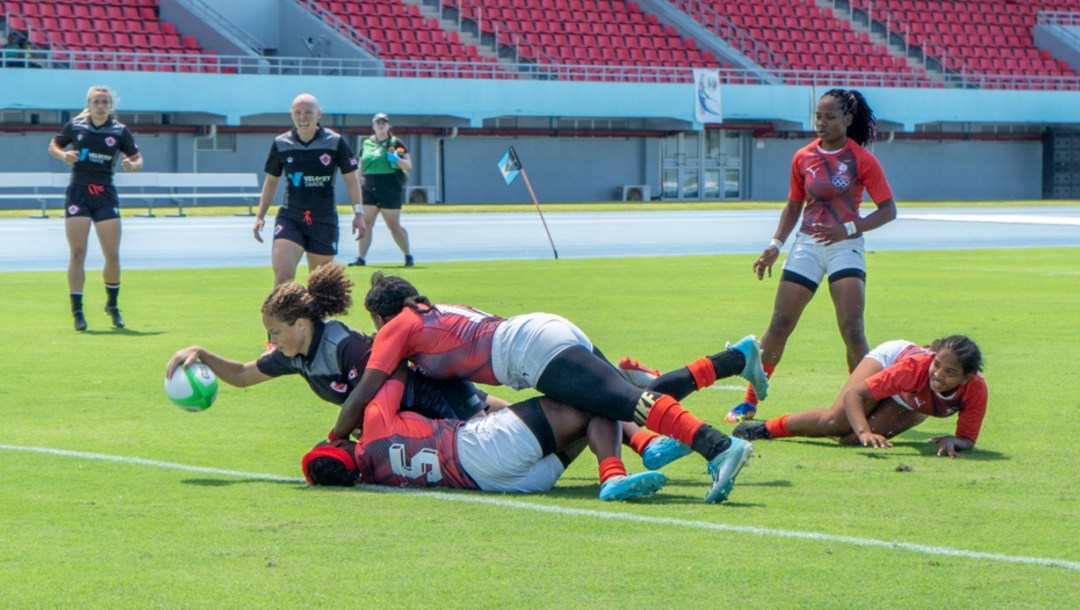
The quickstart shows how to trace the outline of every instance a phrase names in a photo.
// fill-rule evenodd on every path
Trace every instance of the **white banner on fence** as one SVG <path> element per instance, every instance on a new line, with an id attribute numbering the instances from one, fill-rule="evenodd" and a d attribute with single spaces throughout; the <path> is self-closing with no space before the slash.
<path id="1" fill-rule="evenodd" d="M 720 75 L 718 70 L 700 69 L 694 69 L 695 119 L 701 123 L 722 123 L 720 84 Z"/>

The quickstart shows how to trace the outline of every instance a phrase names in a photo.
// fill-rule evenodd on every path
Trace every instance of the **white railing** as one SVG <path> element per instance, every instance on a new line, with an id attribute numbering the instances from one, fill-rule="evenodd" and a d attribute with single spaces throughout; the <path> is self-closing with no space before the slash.
<path id="1" fill-rule="evenodd" d="M 642 66 L 430 61 L 419 59 L 387 60 L 381 61 L 335 58 L 265 57 L 229 55 L 191 55 L 187 54 L 34 50 L 30 57 L 17 60 L 38 68 L 206 73 L 213 74 L 305 75 L 423 78 L 453 78 L 651 83 L 693 83 L 693 68 L 674 66 Z M 1080 91 L 1080 76 L 946 74 L 940 83 L 919 74 L 887 72 L 856 72 L 825 70 L 779 70 L 765 74 L 769 81 L 764 81 L 761 72 L 736 68 L 719 69 L 721 81 L 728 84 L 776 84 L 775 78 L 788 85 L 861 87 L 929 87 L 1057 90 Z"/>
<path id="2" fill-rule="evenodd" d="M 1064 11 L 1040 11 L 1037 15 L 1037 25 L 1079 26 L 1080 26 L 1080 12 Z"/>

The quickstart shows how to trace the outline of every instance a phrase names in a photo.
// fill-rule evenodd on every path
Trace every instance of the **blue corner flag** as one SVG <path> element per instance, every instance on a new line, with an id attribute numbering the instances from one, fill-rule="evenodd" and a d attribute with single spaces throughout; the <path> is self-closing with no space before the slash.
<path id="1" fill-rule="evenodd" d="M 498 162 L 499 169 L 502 174 L 507 185 L 511 185 L 517 177 L 522 167 L 520 161 L 511 145 Z"/>

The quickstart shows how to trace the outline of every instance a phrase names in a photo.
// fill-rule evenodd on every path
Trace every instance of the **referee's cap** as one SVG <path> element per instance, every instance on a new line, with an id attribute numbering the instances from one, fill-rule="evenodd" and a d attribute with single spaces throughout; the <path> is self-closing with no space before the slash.
<path id="1" fill-rule="evenodd" d="M 372 118 L 372 122 L 373 124 L 379 121 L 385 121 L 389 123 L 390 119 L 386 113 L 381 112 L 376 114 Z"/>

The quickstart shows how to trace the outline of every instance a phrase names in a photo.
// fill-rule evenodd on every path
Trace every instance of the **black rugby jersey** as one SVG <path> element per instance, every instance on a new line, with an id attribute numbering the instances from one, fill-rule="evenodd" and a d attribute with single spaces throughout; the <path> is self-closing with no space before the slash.
<path id="1" fill-rule="evenodd" d="M 358 163 L 344 138 L 335 132 L 320 126 L 312 140 L 306 143 L 301 141 L 295 129 L 278 136 L 272 144 L 265 166 L 265 172 L 276 177 L 286 176 L 285 194 L 281 208 L 298 215 L 309 211 L 313 217 L 337 216 L 334 198 L 334 182 L 335 170 L 340 170 L 343 175 L 358 170 Z"/>
<path id="2" fill-rule="evenodd" d="M 276 349 L 258 358 L 256 365 L 260 372 L 271 377 L 297 373 L 305 378 L 312 390 L 324 400 L 340 406 L 359 382 L 371 352 L 372 339 L 337 321 L 315 322 L 312 340 L 313 349 L 310 355 L 289 358 Z M 400 409 L 418 412 L 428 417 L 439 419 L 467 419 L 484 408 L 486 395 L 472 384 L 463 380 L 432 380 L 411 370 Z"/>
<path id="3" fill-rule="evenodd" d="M 260 358 L 256 364 L 261 372 L 272 377 L 290 374 L 299 374 L 304 377 L 313 391 L 322 399 L 340 406 L 358 382 L 369 357 L 372 343 L 371 338 L 356 331 L 337 321 L 315 322 L 310 353 L 306 356 L 287 357 L 276 349 Z"/>
<path id="4" fill-rule="evenodd" d="M 111 117 L 101 126 L 94 126 L 90 116 L 86 115 L 74 118 L 64 125 L 54 140 L 61 149 L 66 148 L 70 144 L 74 144 L 73 149 L 79 153 L 79 160 L 72 166 L 72 184 L 111 184 L 118 151 L 128 157 L 135 155 L 139 150 L 132 135 L 126 126 Z"/>

